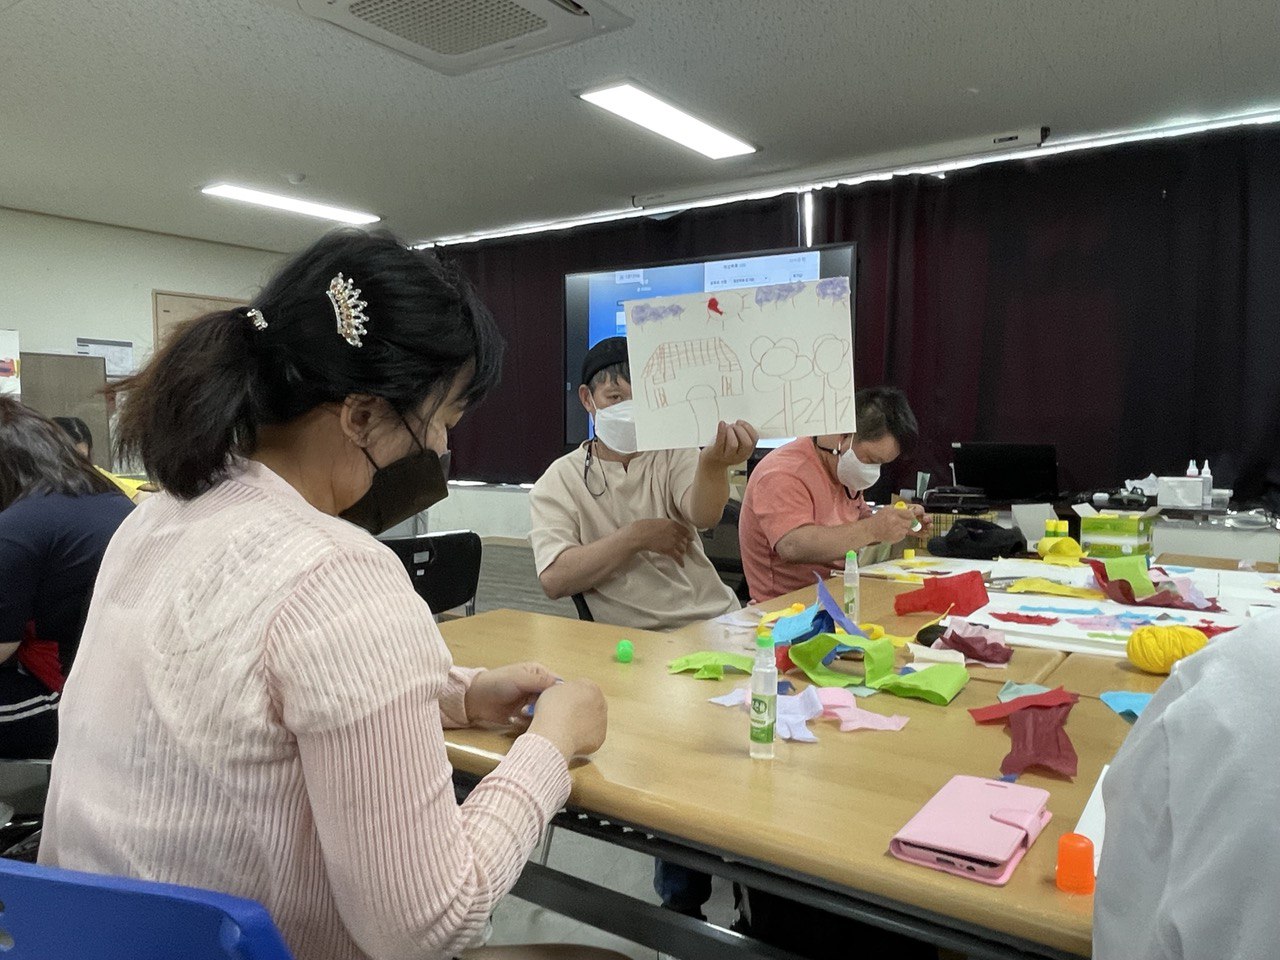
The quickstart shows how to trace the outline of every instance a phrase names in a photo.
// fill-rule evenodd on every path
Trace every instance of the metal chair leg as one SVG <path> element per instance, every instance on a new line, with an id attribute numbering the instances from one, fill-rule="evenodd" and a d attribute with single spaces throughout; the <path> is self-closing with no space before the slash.
<path id="1" fill-rule="evenodd" d="M 546 867 L 548 860 L 553 836 L 555 828 L 554 825 L 549 825 L 537 855 L 537 861 L 540 865 Z"/>

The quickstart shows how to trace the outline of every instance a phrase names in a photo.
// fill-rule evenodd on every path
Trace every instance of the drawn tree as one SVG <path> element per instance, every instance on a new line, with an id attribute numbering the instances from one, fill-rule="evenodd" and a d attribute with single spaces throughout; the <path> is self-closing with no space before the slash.
<path id="1" fill-rule="evenodd" d="M 815 370 L 821 377 L 821 400 L 811 419 L 822 429 L 814 429 L 815 433 L 834 432 L 852 401 L 852 379 L 851 346 L 847 339 L 830 334 L 817 338 L 813 345 L 812 358 Z"/>
<path id="2" fill-rule="evenodd" d="M 759 337 L 752 343 L 751 352 L 755 365 L 752 375 L 752 385 L 761 394 L 777 394 L 779 401 L 779 412 L 767 419 L 761 429 L 777 435 L 796 435 L 795 425 L 804 419 L 812 405 L 812 399 L 795 396 L 797 383 L 813 376 L 814 366 L 811 356 L 802 355 L 796 340 L 789 338 L 774 340 L 768 337 Z"/>

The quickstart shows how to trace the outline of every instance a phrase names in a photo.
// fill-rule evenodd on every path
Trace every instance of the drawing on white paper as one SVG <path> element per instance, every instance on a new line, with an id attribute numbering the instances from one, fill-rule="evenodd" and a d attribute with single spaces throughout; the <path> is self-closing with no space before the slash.
<path id="1" fill-rule="evenodd" d="M 635 309 L 627 312 L 627 324 L 642 325 L 673 317 L 678 317 L 685 312 L 684 306 L 677 304 L 658 304 L 651 302 L 642 301 L 635 304 Z"/>
<path id="2" fill-rule="evenodd" d="M 762 307 L 771 303 L 777 305 L 789 303 L 793 308 L 796 304 L 796 300 L 809 284 L 801 281 L 789 283 L 766 285 L 755 288 L 755 304 Z"/>
<path id="3" fill-rule="evenodd" d="M 743 392 L 743 372 L 738 356 L 721 337 L 663 343 L 649 355 L 640 378 L 644 389 L 646 404 L 650 410 L 661 411 L 687 406 L 687 411 L 677 409 L 677 413 L 687 415 L 689 428 L 699 437 L 708 429 L 713 433 L 720 419 L 719 400 L 723 398 L 740 396 Z"/>
<path id="4" fill-rule="evenodd" d="M 833 304 L 843 304 L 848 305 L 850 300 L 850 286 L 848 277 L 841 276 L 818 280 L 816 286 L 816 296 L 820 301 L 824 300 L 829 301 Z"/>
<path id="5" fill-rule="evenodd" d="M 640 373 L 635 382 L 637 435 L 640 450 L 683 448 L 703 445 L 713 439 L 718 421 L 746 420 L 755 426 L 763 439 L 851 432 L 855 429 L 850 289 L 847 277 L 795 282 L 624 302 L 631 369 Z"/>

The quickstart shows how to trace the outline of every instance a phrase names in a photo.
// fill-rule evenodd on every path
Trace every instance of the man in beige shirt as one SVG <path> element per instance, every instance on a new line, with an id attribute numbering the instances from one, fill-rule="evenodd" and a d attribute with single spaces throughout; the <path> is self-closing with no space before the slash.
<path id="1" fill-rule="evenodd" d="M 549 597 L 560 598 L 582 593 L 595 620 L 636 629 L 667 630 L 715 617 L 740 607 L 732 591 L 724 584 L 704 552 L 697 531 L 717 525 L 729 496 L 728 469 L 752 455 L 758 434 L 747 422 L 720 423 L 715 441 L 702 450 L 635 451 L 635 432 L 630 410 L 632 396 L 625 337 L 604 339 L 589 351 L 583 365 L 579 398 L 593 420 L 595 437 L 552 463 L 531 491 L 531 541 L 540 582 Z"/>

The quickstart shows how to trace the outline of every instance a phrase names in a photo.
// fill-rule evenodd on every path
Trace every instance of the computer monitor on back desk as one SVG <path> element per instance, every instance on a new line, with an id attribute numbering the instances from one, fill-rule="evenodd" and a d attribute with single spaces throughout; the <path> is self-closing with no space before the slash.
<path id="1" fill-rule="evenodd" d="M 1056 448 L 1053 444 L 977 443 L 952 443 L 956 482 L 961 485 L 983 488 L 990 503 L 1053 502 L 1059 494 Z"/>

